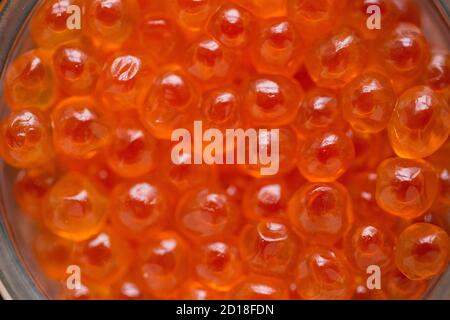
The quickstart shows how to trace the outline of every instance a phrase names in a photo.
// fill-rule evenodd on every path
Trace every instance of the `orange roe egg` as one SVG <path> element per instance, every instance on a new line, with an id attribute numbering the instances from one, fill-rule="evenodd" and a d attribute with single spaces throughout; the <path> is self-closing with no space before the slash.
<path id="1" fill-rule="evenodd" d="M 166 222 L 169 208 L 167 191 L 157 183 L 149 181 L 140 181 L 136 182 L 125 182 L 116 186 L 111 195 L 109 203 L 109 215 L 113 223 L 117 230 L 127 237 L 140 241 L 146 241 L 153 233 L 163 226 Z"/>
<path id="2" fill-rule="evenodd" d="M 226 47 L 233 48 L 241 48 L 246 46 L 250 41 L 253 23 L 253 15 L 245 9 L 233 3 L 226 3 L 222 6 L 221 6 L 211 18 L 208 25 L 208 29 L 211 34 Z"/>
<path id="3" fill-rule="evenodd" d="M 382 278 L 382 286 L 388 298 L 394 300 L 415 300 L 419 299 L 424 295 L 426 290 L 427 290 L 428 284 L 426 280 L 412 280 L 408 278 L 402 273 L 397 269 L 395 269 Z"/>
<path id="4" fill-rule="evenodd" d="M 137 122 L 128 118 L 122 118 L 112 132 L 111 143 L 107 146 L 106 151 L 108 157 L 107 162 L 112 171 L 119 176 L 126 178 L 135 178 L 151 172 L 155 168 L 156 143 L 155 138 L 151 135 Z"/>
<path id="5" fill-rule="evenodd" d="M 435 90 L 448 89 L 450 85 L 450 56 L 447 51 L 436 51 L 438 50 L 432 52 L 432 55 L 427 69 L 426 76 L 426 80 L 428 85 Z"/>
<path id="6" fill-rule="evenodd" d="M 97 57 L 93 55 L 91 46 L 77 42 L 72 43 L 66 43 L 57 48 L 53 53 L 53 64 L 55 71 L 56 79 L 60 84 L 61 90 L 70 95 L 87 95 L 93 92 L 100 74 L 101 67 Z"/>
<path id="7" fill-rule="evenodd" d="M 351 4 L 348 9 L 348 17 L 350 25 L 356 29 L 366 39 L 373 40 L 386 35 L 394 28 L 399 19 L 400 13 L 395 1 L 391 0 L 359 0 L 357 1 L 351 1 Z M 377 25 L 377 14 L 379 14 L 379 25 Z"/>
<path id="8" fill-rule="evenodd" d="M 323 181 L 333 181 L 340 177 L 351 165 L 355 156 L 355 152 L 353 143 L 344 133 L 337 131 L 321 131 L 307 137 L 301 144 L 297 159 L 297 167 L 303 176 L 310 181 L 318 182 Z"/>
<path id="9" fill-rule="evenodd" d="M 137 32 L 137 45 L 136 43 L 136 39 L 131 39 L 129 45 L 143 51 L 150 56 L 152 60 L 160 62 L 167 62 L 172 59 L 176 59 L 175 55 L 177 50 L 182 45 L 184 45 L 183 37 L 175 21 L 163 13 L 153 12 L 139 20 L 136 32 Z"/>
<path id="10" fill-rule="evenodd" d="M 298 241 L 285 224 L 272 220 L 260 221 L 255 225 L 247 225 L 242 231 L 240 237 L 240 251 L 242 259 L 256 272 L 271 275 L 288 275 L 291 271 L 294 260 L 296 256 L 299 245 Z"/>
<path id="11" fill-rule="evenodd" d="M 393 80 L 397 91 L 403 91 L 407 85 L 411 85 L 416 80 L 420 77 L 425 70 L 430 55 L 428 45 L 419 27 L 409 23 L 399 23 L 395 28 L 380 45 L 378 49 L 379 53 L 379 60 L 383 62 L 383 65 Z"/>
<path id="12" fill-rule="evenodd" d="M 210 15 L 213 11 L 213 0 L 169 0 L 169 4 L 171 7 L 173 15 L 177 18 L 178 23 L 189 32 L 193 33 L 198 31 L 204 27 Z"/>
<path id="13" fill-rule="evenodd" d="M 426 159 L 432 164 L 436 171 L 438 175 L 440 187 L 439 198 L 440 201 L 445 204 L 450 204 L 450 163 L 448 159 L 450 152 L 450 140 L 447 140 L 441 148 L 431 156 Z"/>
<path id="14" fill-rule="evenodd" d="M 338 24 L 342 18 L 343 14 L 343 10 L 346 4 L 347 0 L 287 0 L 288 9 L 288 13 L 301 31 L 301 35 L 307 42 L 312 42 L 316 39 L 320 39 L 330 33 Z"/>
<path id="15" fill-rule="evenodd" d="M 299 142 L 295 132 L 291 126 L 283 126 L 277 129 L 266 129 L 260 128 L 253 136 L 257 143 L 251 143 L 247 144 L 245 150 L 246 154 L 252 153 L 252 160 L 249 159 L 247 164 L 240 165 L 242 171 L 254 177 L 265 177 L 285 174 L 291 171 L 295 168 L 296 161 L 296 157 L 299 147 Z M 238 164 L 240 160 L 237 158 Z"/>
<path id="16" fill-rule="evenodd" d="M 427 279 L 440 274 L 445 271 L 449 261 L 450 245 L 450 241 L 446 232 L 440 228 L 431 224 L 423 223 L 417 223 L 408 227 L 401 233 L 396 246 L 395 253 L 395 261 L 398 268 L 405 276 L 412 280 L 418 280 Z"/>
<path id="17" fill-rule="evenodd" d="M 376 194 L 377 176 L 376 172 L 370 171 L 360 171 L 362 172 L 350 173 L 343 177 L 342 182 L 346 187 L 352 200 L 352 204 L 355 209 L 354 212 L 356 220 L 371 222 L 375 219 L 378 223 L 382 223 L 386 226 L 391 226 L 397 219 L 381 208 L 376 201 Z"/>
<path id="18" fill-rule="evenodd" d="M 363 274 L 367 274 L 368 267 L 375 265 L 380 268 L 381 273 L 384 274 L 392 268 L 394 260 L 393 258 L 394 238 L 390 230 L 383 225 L 376 223 L 361 223 L 352 227 L 346 237 L 346 253 L 355 268 Z"/>
<path id="19" fill-rule="evenodd" d="M 305 98 L 299 109 L 297 117 L 294 121 L 294 127 L 302 138 L 313 133 L 324 130 L 329 127 L 337 123 L 340 116 L 340 103 L 337 94 L 331 90 L 318 87 L 306 92 Z"/>
<path id="20" fill-rule="evenodd" d="M 236 1 L 247 8 L 256 15 L 263 18 L 268 18 L 273 17 L 282 16 L 286 15 L 287 11 L 286 2 L 288 0 L 238 0 Z"/>
<path id="21" fill-rule="evenodd" d="M 131 261 L 132 254 L 130 245 L 113 229 L 107 227 L 94 236 L 76 245 L 75 252 L 80 268 L 87 279 L 94 282 L 105 283 L 112 283 L 125 274 Z"/>
<path id="22" fill-rule="evenodd" d="M 32 17 L 31 22 L 31 34 L 34 41 L 38 46 L 51 48 L 68 41 L 81 38 L 82 34 L 81 28 L 82 20 L 82 6 L 85 0 L 48 0 L 42 2 L 42 3 Z"/>
<path id="23" fill-rule="evenodd" d="M 76 173 L 68 173 L 57 181 L 47 193 L 44 205 L 42 209 L 42 215 L 45 225 L 54 233 L 64 238 L 76 241 L 86 240 L 99 232 L 103 226 L 106 218 L 105 211 L 105 200 L 102 195 L 98 192 L 88 179 Z"/>
<path id="24" fill-rule="evenodd" d="M 51 116 L 53 131 L 53 139 L 55 151 L 70 157 L 79 158 L 92 158 L 104 147 L 109 143 L 111 122 L 109 118 L 102 113 L 97 106 L 96 101 L 90 98 L 78 97 L 74 97 L 60 102 L 52 111 Z"/>
<path id="25" fill-rule="evenodd" d="M 227 291 L 230 289 L 242 278 L 243 266 L 238 250 L 231 242 L 218 241 L 206 243 L 200 247 L 195 259 L 194 260 L 194 268 L 198 279 L 208 287 L 220 291 Z"/>
<path id="26" fill-rule="evenodd" d="M 392 146 L 397 155 L 406 158 L 420 158 L 429 156 L 440 148 L 447 139 L 450 133 L 450 107 L 443 98 L 434 91 L 428 87 L 422 86 L 417 86 L 407 90 L 399 97 L 392 117 L 389 123 L 388 128 L 389 138 Z"/>
<path id="27" fill-rule="evenodd" d="M 24 213 L 28 214 L 32 217 L 38 219 L 41 217 L 41 209 L 43 202 L 43 200 L 48 191 L 55 182 L 56 178 L 54 170 L 45 168 L 46 169 L 38 169 L 20 170 L 16 178 L 14 186 L 14 192 L 16 200 L 18 204 Z"/>
<path id="28" fill-rule="evenodd" d="M 281 280 L 277 278 L 273 278 L 256 275 L 249 275 L 240 283 L 233 289 L 231 295 L 232 299 L 241 300 L 288 300 L 288 288 L 286 284 Z"/>
<path id="29" fill-rule="evenodd" d="M 249 82 L 247 92 L 244 103 L 244 111 L 248 120 L 255 124 L 268 125 L 274 126 L 277 125 L 285 125 L 291 123 L 295 117 L 303 100 L 303 93 L 301 87 L 295 83 L 281 76 L 264 76 L 262 75 Z"/>
<path id="30" fill-rule="evenodd" d="M 351 125 L 355 130 L 363 132 L 376 133 L 381 131 L 386 128 L 391 117 L 397 98 L 391 85 L 390 81 L 386 76 L 376 73 L 368 72 L 362 74 L 346 86 L 343 91 L 342 96 L 343 116 Z"/>
<path id="31" fill-rule="evenodd" d="M 158 74 L 156 79 L 153 83 L 148 93 L 140 110 L 142 121 L 147 129 L 158 139 L 170 139 L 173 130 L 179 128 L 183 128 L 198 107 L 200 102 L 198 98 L 198 94 L 194 85 L 193 80 L 178 66 L 170 66 Z"/>
<path id="32" fill-rule="evenodd" d="M 67 269 L 75 263 L 75 243 L 70 240 L 62 238 L 47 231 L 40 230 L 40 232 L 33 241 L 34 245 L 33 248 L 38 260 L 40 267 L 45 274 L 47 276 L 51 279 L 58 280 L 65 280 L 67 276 Z"/>
<path id="33" fill-rule="evenodd" d="M 232 73 L 233 63 L 232 64 L 233 59 L 228 50 L 221 45 L 222 44 L 213 38 L 206 37 L 201 39 L 193 45 L 188 55 L 187 70 L 193 77 L 202 82 L 205 86 L 209 86 L 223 83 L 228 81 Z"/>
<path id="34" fill-rule="evenodd" d="M 133 273 L 132 275 L 126 276 L 115 282 L 112 286 L 111 294 L 113 295 L 112 299 L 121 300 L 142 300 L 147 298 L 151 298 L 143 292 L 142 284 Z"/>
<path id="35" fill-rule="evenodd" d="M 176 293 L 176 289 L 184 282 L 187 277 L 190 264 L 190 259 L 188 255 L 189 248 L 186 242 L 176 234 L 171 232 L 159 232 L 154 235 L 151 242 L 142 247 L 142 251 L 140 254 L 140 275 L 144 285 L 144 289 L 156 297 L 161 298 L 168 298 L 173 297 Z"/>
<path id="36" fill-rule="evenodd" d="M 259 29 L 256 39 L 252 45 L 252 57 L 257 71 L 263 73 L 273 73 L 285 75 L 290 75 L 295 73 L 303 62 L 304 50 L 304 46 L 299 33 L 292 22 L 283 18 L 275 18 L 263 22 Z"/>
<path id="37" fill-rule="evenodd" d="M 247 186 L 244 192 L 242 207 L 246 217 L 255 221 L 268 218 L 283 219 L 287 218 L 287 204 L 291 194 L 291 188 L 283 179 L 260 179 Z"/>
<path id="38" fill-rule="evenodd" d="M 295 232 L 305 240 L 326 244 L 335 242 L 342 237 L 351 225 L 353 220 L 353 216 L 350 198 L 345 187 L 339 183 L 334 182 L 332 183 L 306 183 L 294 194 L 289 202 L 288 209 L 289 219 Z"/>
<path id="39" fill-rule="evenodd" d="M 312 46 L 306 55 L 305 65 L 311 78 L 320 86 L 331 88 L 338 88 L 344 86 L 361 73 L 366 64 L 367 49 L 365 43 L 360 38 L 354 30 L 348 28 L 344 28 L 336 31 L 331 35 Z"/>
<path id="40" fill-rule="evenodd" d="M 238 217 L 238 213 L 233 202 L 230 200 L 228 195 L 222 190 L 212 187 L 202 187 L 187 193 L 180 200 L 177 207 L 175 221 L 179 230 L 193 241 L 199 242 L 210 239 L 222 236 L 231 232 L 235 229 Z"/>
<path id="41" fill-rule="evenodd" d="M 105 65 L 104 69 L 97 88 L 104 106 L 109 110 L 117 112 L 132 109 L 136 109 L 142 104 L 149 81 L 151 81 L 152 71 L 148 62 L 141 56 L 126 53 L 114 55 Z"/>
<path id="42" fill-rule="evenodd" d="M 0 130 L 2 139 L 0 139 L 0 154 L 5 161 L 12 166 L 22 168 L 30 168 L 36 166 L 41 166 L 49 162 L 53 156 L 53 148 L 51 142 L 51 135 L 49 122 L 46 115 L 38 110 L 28 109 L 18 111 L 14 111 L 0 122 Z"/>
<path id="43" fill-rule="evenodd" d="M 56 98 L 58 85 L 55 79 L 55 74 L 48 51 L 37 49 L 25 53 L 15 60 L 12 65 L 8 68 L 5 78 L 4 86 L 5 94 L 5 99 L 10 108 L 14 110 L 26 108 L 34 108 L 42 110 L 48 110 L 54 102 Z"/>
<path id="44" fill-rule="evenodd" d="M 379 166 L 377 172 L 376 199 L 378 204 L 381 208 L 394 215 L 408 219 L 418 217 L 427 211 L 431 206 L 437 195 L 439 186 L 437 175 L 433 167 L 429 163 L 424 160 L 412 160 L 397 158 L 390 158 L 382 162 Z"/>
<path id="45" fill-rule="evenodd" d="M 86 26 L 83 30 L 85 36 L 89 37 L 93 41 L 95 46 L 106 52 L 112 50 L 118 49 L 123 42 L 130 36 L 135 24 L 139 11 L 136 0 L 95 0 L 91 1 L 87 1 L 85 7 L 85 16 Z"/>
<path id="46" fill-rule="evenodd" d="M 185 283 L 181 289 L 180 288 L 180 293 L 179 298 L 183 300 L 200 300 L 198 301 L 207 300 L 217 300 L 224 299 L 224 295 L 220 292 L 215 291 L 202 284 L 197 282 L 191 281 L 192 282 Z"/>
<path id="47" fill-rule="evenodd" d="M 302 299 L 309 300 L 313 299 L 330 300 L 336 300 L 349 299 L 353 292 L 353 280 L 350 274 L 344 258 L 340 252 L 334 251 L 326 248 L 311 246 L 300 258 L 296 267 L 296 276 L 295 280 L 298 288 L 298 293 Z"/>

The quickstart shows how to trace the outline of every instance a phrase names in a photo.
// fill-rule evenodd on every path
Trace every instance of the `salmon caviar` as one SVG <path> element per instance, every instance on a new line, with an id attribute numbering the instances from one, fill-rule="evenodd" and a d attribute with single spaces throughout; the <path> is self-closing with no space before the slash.
<path id="1" fill-rule="evenodd" d="M 91 283 L 87 284 L 82 284 L 79 286 L 75 287 L 75 289 L 69 289 L 65 288 L 61 293 L 60 298 L 66 300 L 81 300 L 79 301 L 88 300 L 105 300 L 111 297 L 111 293 L 109 288 Z"/>
<path id="2" fill-rule="evenodd" d="M 379 165 L 377 172 L 376 199 L 379 206 L 390 213 L 405 218 L 412 218 L 420 216 L 430 208 L 437 195 L 439 186 L 436 172 L 433 166 L 424 160 L 413 160 L 397 158 L 392 158 L 384 161 Z"/>
<path id="3" fill-rule="evenodd" d="M 333 181 L 340 177 L 351 165 L 355 156 L 355 152 L 353 143 L 344 133 L 336 131 L 324 132 L 322 131 L 307 137 L 302 144 L 299 152 L 297 166 L 303 176 L 310 181 Z"/>
<path id="4" fill-rule="evenodd" d="M 132 273 L 132 275 L 121 278 L 112 285 L 112 290 L 111 294 L 113 299 L 124 300 L 142 300 L 146 298 L 151 298 L 151 296 L 145 294 L 140 282 L 136 275 Z"/>
<path id="5" fill-rule="evenodd" d="M 75 173 L 69 173 L 59 179 L 46 194 L 45 202 L 42 210 L 43 219 L 47 227 L 59 236 L 76 241 L 84 240 L 96 234 L 102 227 L 106 218 L 104 209 L 105 205 L 105 201 L 103 197 L 87 178 Z"/>
<path id="6" fill-rule="evenodd" d="M 253 58 L 255 61 L 255 65 L 259 72 L 263 73 L 268 72 L 273 73 L 292 74 L 296 72 L 303 61 L 304 52 L 303 51 L 303 43 L 295 26 L 291 21 L 283 19 L 275 18 L 264 22 L 260 27 L 259 33 L 257 36 L 257 40 L 254 46 Z"/>
<path id="7" fill-rule="evenodd" d="M 267 18 L 286 15 L 286 0 L 237 0 L 237 2 L 245 6 L 250 10 L 256 15 L 263 18 Z"/>
<path id="8" fill-rule="evenodd" d="M 383 284 L 385 288 L 386 294 L 389 299 L 398 300 L 416 300 L 423 295 L 427 288 L 427 280 L 412 280 L 408 278 L 402 273 L 397 269 L 395 269 L 387 274 L 384 278 Z"/>
<path id="9" fill-rule="evenodd" d="M 139 241 L 146 239 L 153 230 L 157 230 L 165 223 L 168 212 L 169 206 L 167 198 L 167 193 L 164 188 L 149 181 L 143 181 L 139 182 L 133 182 L 118 184 L 113 191 L 109 203 L 109 211 L 111 219 L 116 228 L 126 236 Z"/>
<path id="10" fill-rule="evenodd" d="M 432 88 L 438 91 L 443 93 L 448 98 L 448 93 L 450 90 L 450 56 L 446 51 L 435 50 L 432 54 L 432 56 L 428 65 L 427 70 L 425 76 L 427 84 Z"/>
<path id="11" fill-rule="evenodd" d="M 300 105 L 297 117 L 294 121 L 295 127 L 298 133 L 302 138 L 308 135 L 325 129 L 332 125 L 337 124 L 340 114 L 340 106 L 338 96 L 334 91 L 318 87 L 308 91 L 302 104 Z"/>
<path id="12" fill-rule="evenodd" d="M 208 29 L 213 36 L 217 39 L 225 46 L 231 48 L 240 48 L 244 47 L 249 43 L 251 34 L 250 33 L 254 18 L 252 14 L 244 8 L 238 5 L 225 3 L 215 14 L 211 19 L 208 26 Z"/>
<path id="13" fill-rule="evenodd" d="M 152 241 L 141 248 L 143 251 L 139 254 L 140 264 L 139 270 L 144 286 L 144 290 L 157 297 L 162 298 L 172 297 L 176 294 L 175 289 L 184 282 L 188 275 L 189 266 L 188 249 L 186 242 L 179 236 L 171 232 L 162 232 L 154 235 Z"/>
<path id="14" fill-rule="evenodd" d="M 233 203 L 226 193 L 222 190 L 214 188 L 201 188 L 186 194 L 179 202 L 176 212 L 176 221 L 181 232 L 194 241 L 199 241 L 222 236 L 231 232 L 235 229 L 237 220 L 237 213 Z"/>
<path id="15" fill-rule="evenodd" d="M 353 80 L 364 69 L 366 61 L 365 58 L 367 49 L 364 43 L 353 29 L 344 28 L 335 32 L 328 37 L 311 47 L 306 56 L 305 65 L 313 80 L 320 86 L 331 88 L 339 88 Z"/>
<path id="16" fill-rule="evenodd" d="M 85 15 L 87 27 L 82 29 L 88 38 L 89 37 L 100 50 L 112 50 L 120 48 L 120 44 L 122 43 L 130 36 L 136 21 L 138 13 L 138 8 L 136 0 L 96 0 L 92 1 L 86 1 L 85 6 Z"/>
<path id="17" fill-rule="evenodd" d="M 271 162 L 263 160 L 260 156 L 258 160 L 257 158 L 255 164 L 246 164 L 241 166 L 241 169 L 248 174 L 255 177 L 261 177 L 265 176 L 265 172 L 270 172 L 278 168 L 278 173 L 281 174 L 289 173 L 295 167 L 296 161 L 296 155 L 298 151 L 299 145 L 295 132 L 291 126 L 280 126 L 277 134 L 272 131 L 258 131 L 258 140 L 257 149 L 260 154 L 265 154 L 269 155 L 275 152 L 279 154 L 278 157 Z"/>
<path id="18" fill-rule="evenodd" d="M 215 39 L 206 37 L 201 39 L 196 43 L 193 46 L 190 50 L 191 55 L 187 63 L 187 69 L 190 74 L 199 81 L 203 82 L 205 86 L 216 85 L 227 81 L 230 77 L 232 73 L 232 58 L 228 50 L 227 50 L 217 41 Z"/>
<path id="19" fill-rule="evenodd" d="M 98 281 L 110 283 L 122 276 L 126 271 L 130 262 L 130 258 L 132 254 L 130 247 L 126 240 L 121 238 L 115 231 L 106 228 L 101 230 L 98 234 L 87 240 L 77 244 L 75 248 L 75 253 L 81 270 L 85 270 L 87 278 L 93 281 Z"/>
<path id="20" fill-rule="evenodd" d="M 297 253 L 298 242 L 286 225 L 275 221 L 268 220 L 262 221 L 255 226 L 250 226 L 244 227 L 240 236 L 240 251 L 242 259 L 256 272 L 269 274 L 288 274 L 291 270 L 293 261 Z"/>
<path id="21" fill-rule="evenodd" d="M 110 131 L 108 118 L 99 111 L 97 106 L 95 100 L 88 98 L 71 98 L 61 101 L 52 111 L 51 116 L 53 131 L 53 138 L 55 151 L 70 157 L 79 158 L 90 158 L 96 155 L 102 148 L 108 144 L 110 136 Z"/>
<path id="22" fill-rule="evenodd" d="M 379 48 L 380 59 L 394 81 L 397 91 L 403 91 L 407 86 L 412 84 L 425 70 L 430 54 L 428 45 L 420 29 L 415 25 L 408 23 L 399 23 L 396 27 L 383 41 Z"/>
<path id="23" fill-rule="evenodd" d="M 361 1 L 351 1 L 348 17 L 351 25 L 361 33 L 363 37 L 369 40 L 373 40 L 386 34 L 393 29 L 398 21 L 400 13 L 399 9 L 395 1 L 387 0 L 363 0 Z M 381 19 L 380 28 L 368 28 L 368 24 L 370 20 L 367 19 L 368 13 L 373 13 L 374 6 L 376 6 L 380 9 Z"/>
<path id="24" fill-rule="evenodd" d="M 448 160 L 448 152 L 450 152 L 450 140 L 447 140 L 445 144 L 435 153 L 430 157 L 426 159 L 433 165 L 433 166 L 437 172 L 439 180 L 440 188 L 439 199 L 442 203 L 446 204 L 450 204 L 450 164 Z"/>
<path id="25" fill-rule="evenodd" d="M 89 94 L 94 90 L 101 71 L 101 66 L 96 56 L 93 56 L 91 45 L 79 41 L 66 43 L 57 48 L 53 54 L 53 64 L 57 81 L 61 84 L 61 90 L 70 95 L 85 95 Z"/>
<path id="26" fill-rule="evenodd" d="M 42 110 L 48 110 L 57 97 L 58 85 L 55 79 L 55 73 L 49 52 L 40 49 L 36 49 L 22 55 L 8 68 L 5 80 L 5 99 L 10 107 L 13 109 L 34 108 Z"/>
<path id="27" fill-rule="evenodd" d="M 343 177 L 343 182 L 347 188 L 347 189 L 352 200 L 352 204 L 355 209 L 354 213 L 358 221 L 370 222 L 376 219 L 377 221 L 386 225 L 392 225 L 397 219 L 396 217 L 383 210 L 376 202 L 376 194 L 377 176 L 376 172 L 370 171 L 363 171 L 355 173 L 351 173 Z"/>
<path id="28" fill-rule="evenodd" d="M 395 258 L 396 264 L 400 271 L 410 279 L 415 280 L 428 279 L 443 272 L 448 265 L 449 259 L 450 240 L 446 232 L 437 226 L 425 223 L 418 223 L 410 226 L 401 233 L 396 247 Z"/>
<path id="29" fill-rule="evenodd" d="M 213 241 L 202 246 L 194 262 L 194 266 L 196 274 L 199 280 L 207 286 L 215 290 L 222 291 L 227 291 L 235 285 L 242 277 L 243 265 L 239 255 L 238 249 L 234 244 L 229 242 Z"/>
<path id="30" fill-rule="evenodd" d="M 292 192 L 291 188 L 285 181 L 281 180 L 261 179 L 249 185 L 244 193 L 242 206 L 244 213 L 249 219 L 258 220 L 268 218 L 282 219 L 287 217 L 287 204 Z"/>
<path id="31" fill-rule="evenodd" d="M 247 90 L 247 94 L 244 103 L 247 116 L 247 121 L 258 124 L 265 125 L 284 125 L 292 122 L 303 99 L 303 94 L 301 88 L 295 83 L 282 77 L 268 76 L 260 76 L 250 82 Z"/>
<path id="32" fill-rule="evenodd" d="M 213 0 L 169 0 L 168 2 L 172 9 L 172 14 L 176 17 L 178 22 L 181 27 L 186 29 L 190 33 L 196 32 L 204 28 L 207 22 L 208 18 L 213 12 Z"/>
<path id="33" fill-rule="evenodd" d="M 70 8 L 75 5 L 80 6 L 83 2 L 83 0 L 52 0 L 50 1 L 44 1 L 39 7 L 37 11 L 33 16 L 31 22 L 31 31 L 33 40 L 38 46 L 51 48 L 68 41 L 81 38 L 82 32 L 77 28 L 68 28 L 67 26 L 74 22 L 68 19 L 71 15 L 71 11 Z"/>
<path id="34" fill-rule="evenodd" d="M 316 241 L 320 243 L 327 243 L 335 241 L 342 237 L 352 223 L 353 216 L 350 199 L 347 190 L 340 184 L 336 182 L 332 183 L 308 183 L 302 186 L 292 197 L 289 203 L 288 212 L 290 221 L 294 229 L 300 236 L 309 241 Z"/>
<path id="35" fill-rule="evenodd" d="M 173 130 L 186 124 L 200 104 L 194 83 L 190 76 L 177 65 L 173 65 L 162 71 L 158 74 L 145 98 L 140 110 L 143 122 L 147 129 L 156 137 L 160 139 L 169 139 Z"/>
<path id="36" fill-rule="evenodd" d="M 292 18 L 295 23 L 302 32 L 302 36 L 306 41 L 310 42 L 323 37 L 332 31 L 339 23 L 342 17 L 343 9 L 346 3 L 346 0 L 327 0 L 323 1 L 311 0 L 287 0 L 288 6 L 288 13 Z"/>
<path id="37" fill-rule="evenodd" d="M 158 12 L 154 13 L 150 13 L 140 19 L 137 26 L 137 39 L 130 39 L 130 43 L 127 43 L 130 47 L 143 52 L 147 55 L 150 55 L 155 61 L 163 63 L 174 57 L 175 51 L 184 45 L 183 38 L 175 21 L 163 13 Z"/>
<path id="38" fill-rule="evenodd" d="M 342 98 L 343 114 L 346 120 L 351 124 L 354 129 L 358 131 L 374 133 L 379 132 L 386 128 L 394 108 L 396 100 L 396 96 L 388 78 L 380 74 L 374 73 L 364 73 L 345 86 Z"/>
<path id="39" fill-rule="evenodd" d="M 104 107 L 115 111 L 119 111 L 136 108 L 142 103 L 144 97 L 143 90 L 148 83 L 151 72 L 148 63 L 141 57 L 133 54 L 123 53 L 114 56 L 106 63 L 97 88 L 101 93 L 103 103 Z"/>
<path id="40" fill-rule="evenodd" d="M 397 155 L 407 158 L 420 158 L 429 156 L 439 149 L 447 139 L 450 133 L 450 107 L 442 96 L 428 87 L 417 86 L 405 91 L 399 98 L 392 117 L 388 126 L 389 137 L 393 148 Z"/>
<path id="41" fill-rule="evenodd" d="M 127 178 L 134 178 L 148 173 L 154 169 L 155 165 L 156 142 L 154 137 L 147 132 L 137 121 L 125 118 L 121 119 L 113 131 L 111 141 L 106 148 L 108 156 L 108 164 L 112 171 L 119 176 Z"/>
<path id="42" fill-rule="evenodd" d="M 354 226 L 347 235 L 346 244 L 347 253 L 356 268 L 363 273 L 366 273 L 367 268 L 372 265 L 376 265 L 380 268 L 381 272 L 385 273 L 390 270 L 393 264 L 393 260 L 392 256 L 394 245 L 394 238 L 389 229 L 384 229 L 383 226 L 376 223 L 362 223 L 362 224 Z"/>
<path id="43" fill-rule="evenodd" d="M 243 281 L 236 286 L 231 294 L 233 299 L 238 300 L 286 300 L 288 296 L 288 289 L 287 284 L 283 281 L 277 278 L 266 277 L 257 275 L 246 276 L 246 277 Z"/>
<path id="44" fill-rule="evenodd" d="M 66 275 L 67 267 L 75 262 L 75 242 L 60 237 L 48 231 L 44 231 L 39 233 L 34 240 L 34 251 L 45 274 L 50 278 L 56 280 L 63 280 Z"/>
<path id="45" fill-rule="evenodd" d="M 321 247 L 311 246 L 300 258 L 297 264 L 295 280 L 298 288 L 298 293 L 302 298 L 307 300 L 318 299 L 324 300 L 333 299 L 349 299 L 353 291 L 353 281 L 343 256 L 338 252 Z M 303 290 L 300 288 L 306 288 Z"/>
<path id="46" fill-rule="evenodd" d="M 50 161 L 52 157 L 53 149 L 51 141 L 51 132 L 49 122 L 46 115 L 37 110 L 27 109 L 13 112 L 0 122 L 0 131 L 2 135 L 2 139 L 0 145 L 0 152 L 4 160 L 12 166 L 22 168 L 29 168 L 37 166 L 41 166 Z"/>
<path id="47" fill-rule="evenodd" d="M 205 286 L 200 283 L 191 281 L 193 282 L 188 282 L 184 284 L 180 291 L 179 299 L 188 300 L 218 300 L 223 299 L 223 293 L 215 291 Z"/>
<path id="48" fill-rule="evenodd" d="M 49 298 L 77 300 L 119 299 L 128 300 L 159 299 L 204 300 L 423 299 L 448 269 L 450 249 L 449 234 L 450 176 L 450 121 L 449 48 L 430 16 L 423 14 L 428 5 L 412 0 L 43 0 L 31 12 L 22 37 L 6 60 L 1 82 L 0 156 L 4 164 L 4 200 L 8 212 L 16 239 L 30 239 L 30 254 L 43 272 L 34 276 Z M 79 267 L 82 282 L 72 290 L 67 285 L 74 267 Z"/>
<path id="49" fill-rule="evenodd" d="M 47 168 L 41 168 L 39 169 L 28 169 L 30 170 L 22 169 L 17 175 L 14 186 L 14 191 L 17 203 L 21 208 L 23 212 L 38 220 L 41 216 L 41 207 L 43 203 L 43 198 L 50 189 L 57 179 L 56 175 L 53 169 Z"/>

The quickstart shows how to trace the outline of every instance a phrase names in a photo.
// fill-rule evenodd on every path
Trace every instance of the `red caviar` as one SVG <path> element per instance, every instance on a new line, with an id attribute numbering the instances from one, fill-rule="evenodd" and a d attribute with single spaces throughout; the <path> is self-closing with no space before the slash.
<path id="1" fill-rule="evenodd" d="M 33 47 L 14 58 L 5 72 L 3 100 L 10 111 L 0 121 L 0 156 L 16 176 L 13 189 L 17 207 L 27 215 L 35 228 L 33 251 L 45 276 L 61 283 L 60 299 L 420 299 L 430 283 L 447 269 L 449 260 L 450 150 L 450 61 L 448 49 L 436 48 L 421 24 L 421 12 L 414 0 L 152 0 L 42 0 L 29 21 Z M 80 266 L 82 285 L 73 290 L 65 286 L 68 266 Z M 373 21 L 372 13 L 381 12 L 381 29 L 368 27 Z M 368 285 L 373 269 L 381 287 L 374 289 Z"/>

